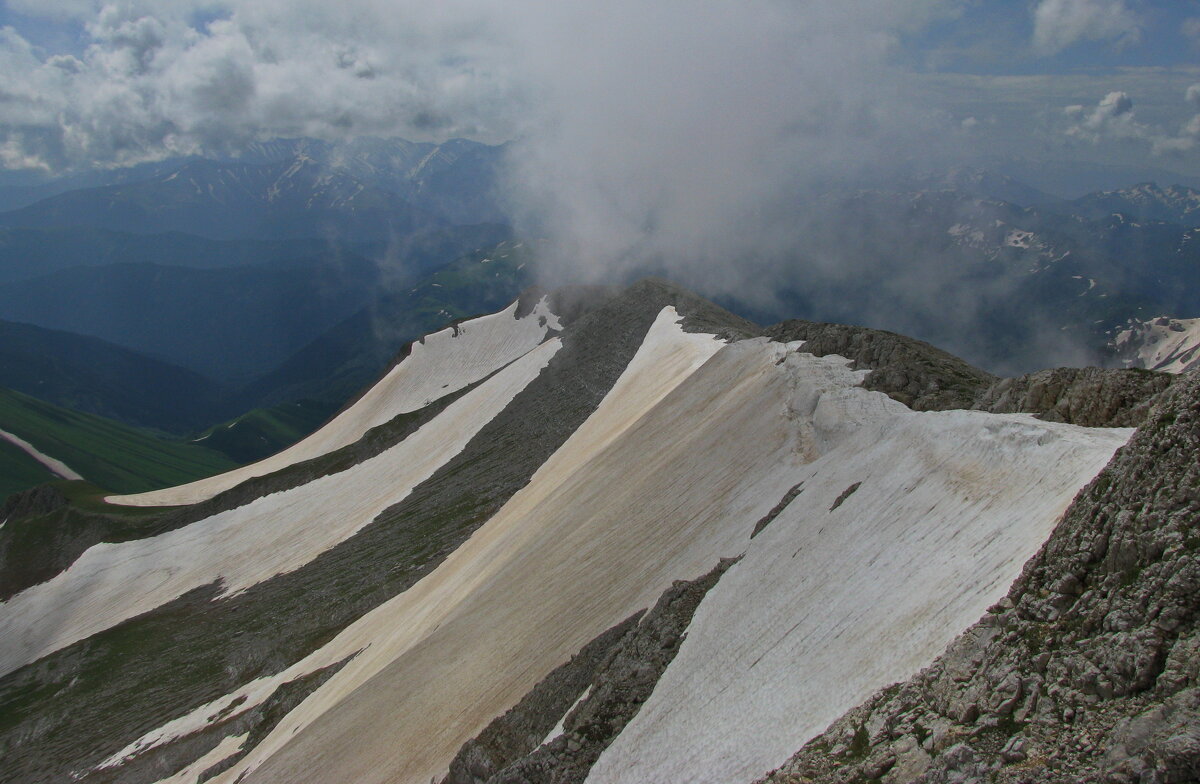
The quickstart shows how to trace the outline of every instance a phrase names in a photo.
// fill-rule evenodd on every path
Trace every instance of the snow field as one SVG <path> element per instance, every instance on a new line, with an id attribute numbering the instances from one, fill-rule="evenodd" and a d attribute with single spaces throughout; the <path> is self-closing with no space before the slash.
<path id="1" fill-rule="evenodd" d="M 636 719 L 599 760 L 592 781 L 749 781 L 777 765 L 830 722 L 879 688 L 926 665 L 1006 591 L 1023 564 L 1039 547 L 1079 487 L 1096 474 L 1131 431 L 1091 430 L 1041 422 L 1028 416 L 957 412 L 916 414 L 886 396 L 858 388 L 865 371 L 851 371 L 841 356 L 818 358 L 761 338 L 725 345 L 709 336 L 683 333 L 677 312 L 667 307 L 658 317 L 632 362 L 595 412 L 500 511 L 424 579 L 347 627 L 327 645 L 273 678 L 260 679 L 145 736 L 109 762 L 199 730 L 242 696 L 237 713 L 262 702 L 281 684 L 353 655 L 349 662 L 287 716 L 259 745 L 213 782 L 425 782 L 443 776 L 457 749 L 598 634 L 654 603 L 673 580 L 702 576 L 722 557 L 745 554 L 701 604 L 678 657 Z M 804 491 L 752 541 L 753 525 L 800 480 Z M 308 504 L 327 493 L 339 507 L 355 494 L 339 482 L 305 497 Z M 258 554 L 281 545 L 266 538 L 242 543 Z M 243 522 L 251 529 L 272 518 L 262 506 Z M 455 404 L 490 389 L 531 354 Z M 227 737 L 220 748 L 232 754 L 242 739 Z M 855 482 L 858 490 L 831 509 Z"/>
<path id="2" fill-rule="evenodd" d="M 549 328 L 559 329 L 561 325 L 543 297 L 529 315 L 516 319 L 516 301 L 503 311 L 449 327 L 414 343 L 410 354 L 356 402 L 316 432 L 275 455 L 228 472 L 180 486 L 135 495 L 109 496 L 110 503 L 137 506 L 166 506 L 191 504 L 205 500 L 254 477 L 265 475 L 357 442 L 369 429 L 388 422 L 398 414 L 415 411 L 444 396 L 469 386 L 531 351 L 543 341 Z"/>
<path id="3" fill-rule="evenodd" d="M 554 478 L 571 474 L 599 449 L 608 444 L 724 345 L 708 335 L 688 335 L 677 327 L 678 315 L 669 307 L 658 317 L 643 346 L 597 410 L 502 511 L 514 519 L 540 500 L 554 484 Z M 314 715 L 368 678 L 414 641 L 414 636 L 401 634 L 399 629 L 409 628 L 417 634 L 428 630 L 422 626 L 406 626 L 426 608 L 420 602 L 432 603 L 427 592 L 415 597 L 413 591 L 427 591 L 450 572 L 444 565 L 414 588 L 371 612 L 346 629 L 325 647 L 278 675 L 257 680 L 143 736 L 102 764 L 109 768 L 123 759 L 204 728 L 218 715 L 238 715 L 267 699 L 280 685 L 356 654 L 365 666 L 357 676 L 342 678 L 341 674 L 331 679 L 330 688 Z M 302 719 L 294 714 L 296 727 L 304 725 Z M 461 570 L 457 578 L 466 579 L 470 573 Z M 511 506 L 519 497 L 521 506 Z M 457 552 L 449 558 L 463 558 Z M 228 710 L 236 702 L 236 710 Z"/>
<path id="4" fill-rule="evenodd" d="M 366 649 L 294 711 L 245 760 L 225 774 L 231 782 L 245 770 L 253 771 L 246 781 L 426 781 L 442 773 L 460 746 L 590 639 L 650 603 L 679 574 L 694 576 L 710 569 L 710 557 L 737 537 L 715 525 L 714 490 L 697 490 L 690 468 L 680 464 L 666 472 L 647 471 L 638 453 L 659 450 L 662 463 L 678 463 L 665 455 L 688 450 L 685 442 L 663 437 L 661 426 L 696 414 L 673 402 L 681 382 L 706 373 L 724 345 L 710 336 L 683 333 L 671 308 L 656 320 L 637 355 L 597 410 L 518 494 L 428 577 L 350 627 L 306 666 L 309 670 L 357 650 Z M 691 538 L 669 526 L 646 526 L 655 504 L 693 506 L 703 537 Z M 747 375 L 744 362 L 727 363 L 721 378 L 709 377 L 708 395 L 734 403 L 729 376 Z M 384 735 L 362 732 L 382 710 L 398 718 Z M 757 383 L 767 381 L 772 358 L 759 351 Z M 613 492 L 623 482 L 643 485 L 626 493 Z M 782 420 L 782 399 L 769 419 Z M 657 428 L 646 423 L 658 414 L 665 421 Z M 354 755 L 336 753 L 353 742 Z"/>
<path id="5" fill-rule="evenodd" d="M 602 755 L 587 780 L 599 784 L 654 781 L 751 782 L 784 762 L 808 740 L 882 687 L 907 678 L 929 663 L 1006 592 L 1026 561 L 1036 553 L 1080 487 L 1097 474 L 1133 431 L 1092 429 L 1042 422 L 1027 416 L 957 411 L 925 414 L 905 413 L 865 426 L 793 477 L 805 483 L 803 492 L 751 544 L 744 559 L 732 567 L 700 605 L 681 650 L 636 718 Z M 860 487 L 831 512 L 838 497 L 857 481 Z"/>
<path id="6" fill-rule="evenodd" d="M 1182 373 L 1191 364 L 1200 359 L 1200 319 L 1174 319 L 1160 318 L 1145 322 L 1132 329 L 1127 329 L 1118 334 L 1113 343 L 1119 350 L 1132 339 L 1138 344 L 1136 356 L 1143 368 L 1173 373 Z"/>
<path id="7" fill-rule="evenodd" d="M 404 498 L 412 489 L 460 452 L 475 434 L 539 374 L 562 344 L 556 338 L 533 349 L 453 404 L 398 445 L 347 470 L 286 491 L 276 493 L 157 537 L 116 544 L 104 543 L 90 548 L 66 571 L 0 604 L 0 673 L 7 672 L 174 599 L 191 589 L 221 580 L 225 594 L 235 593 L 273 576 L 299 568 L 371 522 L 380 512 Z"/>

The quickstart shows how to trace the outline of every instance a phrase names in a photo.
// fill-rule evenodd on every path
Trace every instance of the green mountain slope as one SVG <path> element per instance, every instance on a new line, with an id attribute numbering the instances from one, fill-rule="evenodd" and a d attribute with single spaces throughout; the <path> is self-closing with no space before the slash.
<path id="1" fill-rule="evenodd" d="M 0 428 L 26 441 L 45 454 L 59 460 L 91 482 L 116 492 L 137 492 L 185 482 L 227 470 L 235 465 L 227 456 L 198 445 L 167 440 L 148 432 L 107 419 L 58 407 L 8 389 L 0 389 Z M 22 489 L 54 477 L 35 470 L 8 450 L 0 451 L 0 488 Z"/>
<path id="2" fill-rule="evenodd" d="M 240 463 L 250 463 L 269 456 L 294 443 L 312 432 L 330 417 L 336 409 L 335 405 L 305 400 L 285 403 L 269 408 L 258 408 L 209 429 L 190 442 L 221 453 Z"/>
<path id="3" fill-rule="evenodd" d="M 25 451 L 6 440 L 0 438 L 0 501 L 11 494 L 59 478 L 41 464 L 28 455 Z"/>
<path id="4" fill-rule="evenodd" d="M 200 374 L 95 338 L 18 323 L 0 321 L 0 387 L 10 388 L 57 405 L 122 421 L 133 425 L 180 433 L 192 432 L 222 418 L 216 411 L 223 390 Z"/>

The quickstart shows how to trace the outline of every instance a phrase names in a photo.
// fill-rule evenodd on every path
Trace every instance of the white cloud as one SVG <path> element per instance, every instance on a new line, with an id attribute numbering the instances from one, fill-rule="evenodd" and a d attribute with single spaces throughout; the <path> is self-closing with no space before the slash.
<path id="1" fill-rule="evenodd" d="M 1082 41 L 1115 41 L 1119 46 L 1134 43 L 1140 39 L 1142 25 L 1140 17 L 1126 5 L 1125 0 L 1041 0 L 1033 10 L 1033 41 L 1036 50 L 1043 54 L 1053 54 Z"/>
<path id="2" fill-rule="evenodd" d="M 1200 82 L 1189 86 L 1185 92 L 1185 100 L 1198 109 L 1200 109 Z"/>
<path id="3" fill-rule="evenodd" d="M 1080 104 L 1066 107 L 1064 111 L 1074 122 L 1066 131 L 1067 135 L 1096 143 L 1103 141 L 1135 139 L 1145 139 L 1150 135 L 1150 130 L 1135 120 L 1133 100 L 1124 91 L 1111 91 L 1097 105 L 1089 110 Z"/>
<path id="4" fill-rule="evenodd" d="M 0 57 L 8 87 L 0 102 L 0 142 L 24 150 L 27 156 L 5 155 L 6 160 L 37 160 L 58 167 L 97 163 L 124 163 L 180 152 L 229 149 L 255 138 L 294 134 L 334 138 L 350 135 L 471 136 L 497 142 L 515 133 L 521 113 L 508 65 L 512 48 L 489 23 L 500 9 L 486 0 L 442 3 L 432 10 L 415 0 L 352 0 L 335 8 L 315 0 L 233 0 L 210 2 L 181 0 L 170 4 L 144 2 L 96 3 L 51 2 L 13 9 L 55 18 L 71 16 L 82 25 L 85 46 L 78 56 L 37 51 L 11 27 L 0 36 Z M 210 22 L 196 23 L 197 12 Z"/>
<path id="5" fill-rule="evenodd" d="M 1192 17 L 1184 20 L 1181 26 L 1181 31 L 1184 36 L 1190 40 L 1193 46 L 1200 47 L 1200 17 Z"/>
<path id="6" fill-rule="evenodd" d="M 1182 124 L 1178 133 L 1171 136 L 1166 136 L 1155 140 L 1154 151 L 1160 154 L 1178 154 L 1187 153 L 1200 147 L 1200 82 L 1189 86 L 1185 92 L 1185 98 L 1188 104 L 1198 112 Z"/>
<path id="7" fill-rule="evenodd" d="M 1188 153 L 1200 147 L 1200 112 L 1183 122 L 1177 131 L 1168 131 L 1161 127 L 1142 123 L 1136 119 L 1132 98 L 1122 90 L 1108 93 L 1093 109 L 1078 105 L 1066 106 L 1063 113 L 1073 122 L 1066 131 L 1066 135 L 1095 144 L 1118 142 L 1138 142 L 1147 145 L 1154 155 L 1176 155 Z M 1184 92 L 1185 101 L 1196 110 L 1200 110 L 1200 83 L 1189 86 Z"/>

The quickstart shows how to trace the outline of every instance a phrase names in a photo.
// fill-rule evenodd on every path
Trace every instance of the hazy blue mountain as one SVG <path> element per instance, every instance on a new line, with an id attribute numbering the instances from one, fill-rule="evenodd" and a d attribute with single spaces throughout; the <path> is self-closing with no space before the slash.
<path id="1" fill-rule="evenodd" d="M 227 392 L 200 374 L 95 338 L 25 324 L 0 321 L 0 385 L 57 405 L 134 424 L 177 433 L 186 433 L 209 424 L 217 418 L 220 402 Z"/>
<path id="2" fill-rule="evenodd" d="M 340 404 L 378 377 L 406 343 L 458 319 L 501 308 L 533 281 L 526 267 L 529 257 L 526 246 L 505 241 L 494 247 L 469 253 L 408 289 L 381 292 L 348 318 L 324 332 L 270 372 L 251 383 L 238 398 L 243 409 L 307 399 Z"/>
<path id="3" fill-rule="evenodd" d="M 343 174 L 331 173 L 311 159 L 303 157 L 268 165 L 193 161 L 169 174 L 136 183 L 70 191 L 0 216 L 0 226 L 39 228 L 71 226 L 143 233 L 178 231 L 219 239 L 325 237 L 362 240 L 383 238 L 446 222 L 411 205 L 402 197 Z"/>
<path id="4" fill-rule="evenodd" d="M 1118 213 L 1142 221 L 1162 221 L 1181 224 L 1189 228 L 1200 227 L 1200 191 L 1181 185 L 1173 185 L 1162 188 L 1152 182 L 1145 182 L 1126 188 L 1094 192 L 1071 202 L 1071 209 L 1078 214 L 1090 218 L 1103 219 Z"/>
<path id="5" fill-rule="evenodd" d="M 270 240 L 214 240 L 178 232 L 155 234 L 137 234 L 100 229 L 67 227 L 47 229 L 15 228 L 0 229 L 0 283 L 36 277 L 72 267 L 101 266 L 119 263 L 149 263 L 161 265 L 200 268 L 237 267 L 285 259 L 315 256 L 329 251 L 328 243 L 322 239 Z"/>
<path id="6" fill-rule="evenodd" d="M 951 190 L 972 196 L 1003 201 L 1022 206 L 1044 206 L 1062 203 L 1060 198 L 1012 177 L 986 169 L 962 166 L 941 172 L 924 174 L 908 179 L 899 190 L 917 191 L 938 190 Z"/>
<path id="7" fill-rule="evenodd" d="M 1102 361 L 1110 332 L 1131 318 L 1200 313 L 1200 249 L 1195 230 L 1168 223 L 1142 222 L 1111 215 L 1096 221 L 1050 209 L 1028 208 L 949 190 L 909 193 L 870 191 L 825 200 L 804 217 L 804 242 L 770 271 L 777 283 L 768 302 L 752 300 L 741 294 L 708 290 L 702 280 L 685 280 L 746 316 L 769 322 L 790 313 L 821 321 L 849 322 L 896 331 L 938 344 L 993 372 L 1018 373 L 1061 364 L 1079 365 Z"/>
<path id="8" fill-rule="evenodd" d="M 31 228 L 80 227 L 139 233 L 183 232 L 218 239 L 337 238 L 341 240 L 380 240 L 428 227 L 505 221 L 496 196 L 496 177 L 505 149 L 457 139 L 438 145 L 366 138 L 343 146 L 302 139 L 259 144 L 237 160 L 188 159 L 136 170 L 107 182 L 59 192 L 0 215 L 0 226 Z"/>
<path id="9" fill-rule="evenodd" d="M 1153 181 L 1179 183 L 1186 186 L 1200 188 L 1200 179 L 1168 168 L 1095 161 L 1049 160 L 1033 160 L 1005 157 L 987 159 L 981 163 L 987 169 L 1005 174 L 1041 190 L 1064 199 L 1076 199 L 1097 191 L 1122 189 L 1133 183 Z"/>
<path id="10" fill-rule="evenodd" d="M 44 171 L 16 170 L 0 171 L 0 211 L 15 210 L 68 191 L 138 182 L 169 174 L 195 158 L 185 157 L 144 163 L 126 167 L 93 169 L 75 172 L 53 173 Z"/>
<path id="11" fill-rule="evenodd" d="M 37 278 L 0 285 L 0 317 L 95 336 L 193 369 L 214 378 L 225 380 L 250 377 L 277 363 L 367 303 L 381 280 L 380 270 L 372 261 L 348 254 L 341 257 L 298 259 L 225 269 L 199 269 L 138 263 L 66 269 Z"/>

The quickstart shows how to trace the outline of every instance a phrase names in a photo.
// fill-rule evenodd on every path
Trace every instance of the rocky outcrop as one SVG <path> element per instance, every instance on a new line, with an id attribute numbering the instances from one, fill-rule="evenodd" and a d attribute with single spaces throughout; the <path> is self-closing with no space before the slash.
<path id="1" fill-rule="evenodd" d="M 889 332 L 856 326 L 820 323 L 796 319 L 766 328 L 766 336 L 781 342 L 804 340 L 803 351 L 818 356 L 837 354 L 852 360 L 855 368 L 871 368 L 863 384 L 865 388 L 884 393 L 918 411 L 970 408 L 978 395 L 996 381 L 996 377 L 972 366 L 960 359 L 927 343 Z"/>
<path id="2" fill-rule="evenodd" d="M 587 645 L 566 663 L 557 668 L 525 696 L 518 704 L 490 723 L 480 735 L 464 744 L 451 763 L 444 784 L 476 784 L 487 781 L 499 771 L 537 748 L 556 725 L 556 721 L 573 708 L 580 696 L 587 691 L 598 670 L 611 655 L 612 651 L 638 623 L 645 613 L 641 612 L 605 632 Z"/>
<path id="3" fill-rule="evenodd" d="M 908 681 L 889 687 L 841 718 L 765 780 L 772 782 L 1026 782 L 1031 781 L 1157 783 L 1196 781 L 1200 776 L 1200 461 L 1200 376 L 1192 374 L 1174 383 L 1159 399 L 1132 440 L 1078 496 L 1040 553 L 1028 564 L 1006 598 L 963 635 L 932 665 Z"/>
<path id="4" fill-rule="evenodd" d="M 1158 394 L 1167 388 L 1174 378 L 1168 374 L 1135 369 L 1121 370 L 1090 367 L 1045 370 L 1014 378 L 1001 379 L 982 392 L 974 402 L 973 408 L 994 413 L 1034 412 L 1043 420 L 1097 427 L 1137 427 L 1143 422 Z"/>
<path id="5" fill-rule="evenodd" d="M 467 743 L 456 757 L 443 784 L 575 784 L 583 782 L 599 756 L 634 717 L 677 653 L 699 603 L 735 560 L 726 558 L 707 574 L 693 581 L 676 581 L 650 611 L 617 627 L 621 634 L 612 642 L 612 629 L 536 687 L 519 705 L 494 721 L 478 738 Z M 583 695 L 572 708 L 569 701 L 560 712 L 542 710 L 540 714 L 530 709 L 540 703 L 548 703 L 547 694 L 561 691 L 559 684 L 565 676 L 563 671 L 578 661 L 589 662 L 600 642 L 608 649 L 585 688 L 575 690 Z M 561 734 L 538 745 L 563 713 Z M 509 737 L 509 742 L 502 747 L 495 739 Z"/>
<path id="6" fill-rule="evenodd" d="M 52 484 L 43 484 L 9 496 L 3 505 L 0 505 L 0 520 L 5 522 L 48 514 L 67 505 L 69 501 L 59 488 Z"/>

